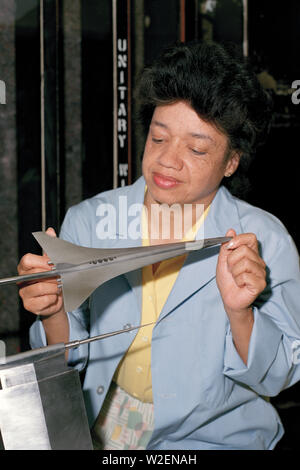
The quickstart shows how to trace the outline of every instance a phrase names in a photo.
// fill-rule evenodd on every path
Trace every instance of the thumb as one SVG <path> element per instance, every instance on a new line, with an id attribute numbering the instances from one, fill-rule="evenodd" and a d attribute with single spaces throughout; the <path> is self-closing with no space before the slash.
<path id="1" fill-rule="evenodd" d="M 229 229 L 226 234 L 225 236 L 228 237 L 235 237 L 236 235 L 236 233 L 234 229 Z"/>
<path id="2" fill-rule="evenodd" d="M 224 243 L 221 246 L 219 254 L 219 263 L 223 263 L 227 262 L 227 257 L 229 253 L 229 251 L 227 248 L 230 242 L 231 241 Z M 227 237 L 235 237 L 236 235 L 236 233 L 234 229 L 228 229 L 225 235 Z"/>
<path id="3" fill-rule="evenodd" d="M 45 233 L 50 236 L 52 237 L 56 237 L 56 233 L 54 229 L 51 227 L 49 227 L 46 231 Z M 48 258 L 47 252 L 46 254 L 43 250 L 43 256 L 49 259 L 50 262 L 49 256 Z"/>
<path id="4" fill-rule="evenodd" d="M 56 237 L 57 236 L 55 230 L 51 227 L 49 227 L 46 231 L 45 233 L 50 236 L 52 237 Z"/>

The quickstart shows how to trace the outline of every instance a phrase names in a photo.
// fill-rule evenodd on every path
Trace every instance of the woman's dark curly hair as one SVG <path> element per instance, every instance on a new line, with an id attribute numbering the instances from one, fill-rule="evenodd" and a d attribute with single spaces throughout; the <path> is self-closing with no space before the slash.
<path id="1" fill-rule="evenodd" d="M 152 65 L 143 70 L 137 90 L 138 117 L 141 122 L 146 135 L 156 106 L 170 103 L 180 100 L 188 102 L 201 118 L 213 124 L 227 136 L 229 141 L 229 149 L 238 151 L 241 157 L 238 169 L 231 178 L 224 178 L 222 183 L 235 195 L 242 196 L 247 192 L 249 185 L 246 173 L 258 146 L 264 142 L 270 128 L 272 104 L 270 96 L 262 88 L 257 78 L 246 60 L 235 46 L 231 44 L 223 45 L 210 42 L 193 42 L 191 43 L 178 43 L 168 47 Z"/>

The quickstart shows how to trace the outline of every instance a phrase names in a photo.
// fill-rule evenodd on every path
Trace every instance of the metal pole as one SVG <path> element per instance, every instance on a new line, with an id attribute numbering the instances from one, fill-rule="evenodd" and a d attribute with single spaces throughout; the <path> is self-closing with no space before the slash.
<path id="1" fill-rule="evenodd" d="M 249 50 L 248 49 L 248 0 L 243 0 L 243 53 L 245 57 L 248 57 Z"/>
<path id="2" fill-rule="evenodd" d="M 75 340 L 71 342 L 67 343 L 64 344 L 64 345 L 66 349 L 70 349 L 76 347 L 80 345 L 89 343 L 95 341 L 100 340 L 117 335 L 128 332 L 145 327 L 151 325 L 155 324 L 157 322 L 152 322 L 150 323 L 133 327 L 123 328 L 125 329 L 115 331 L 110 333 L 107 333 L 88 338 L 81 340 Z"/>
<path id="3" fill-rule="evenodd" d="M 44 0 L 40 0 L 40 81 L 40 94 L 41 130 L 41 217 L 42 231 L 46 231 L 46 199 L 45 176 L 45 112 L 44 79 Z"/>
<path id="4" fill-rule="evenodd" d="M 185 30 L 185 0 L 180 0 L 180 41 L 183 42 L 185 41 L 185 35 L 186 37 Z"/>

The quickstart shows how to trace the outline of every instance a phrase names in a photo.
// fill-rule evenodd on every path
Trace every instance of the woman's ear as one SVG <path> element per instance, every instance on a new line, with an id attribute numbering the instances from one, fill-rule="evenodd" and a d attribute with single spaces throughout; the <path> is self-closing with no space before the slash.
<path id="1" fill-rule="evenodd" d="M 224 174 L 225 177 L 229 177 L 233 175 L 237 169 L 238 168 L 241 156 L 237 151 L 232 151 L 230 156 L 227 162 Z"/>

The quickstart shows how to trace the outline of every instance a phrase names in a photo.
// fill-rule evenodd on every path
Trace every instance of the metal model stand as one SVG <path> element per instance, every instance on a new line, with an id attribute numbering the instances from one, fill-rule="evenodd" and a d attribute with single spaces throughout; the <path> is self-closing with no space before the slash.
<path id="1" fill-rule="evenodd" d="M 73 450 L 92 450 L 92 443 L 86 414 L 78 371 L 68 367 L 65 360 L 65 344 L 58 344 L 8 357 L 5 364 L 0 365 L 0 426 L 3 444 L 4 448 L 8 450 Z"/>
<path id="2" fill-rule="evenodd" d="M 68 367 L 65 358 L 65 351 L 93 341 L 100 340 L 144 327 L 148 324 L 127 328 L 67 343 L 61 343 L 48 346 L 7 357 L 4 364 L 0 364 L 0 446 L 7 450 L 92 450 L 93 447 L 82 392 L 79 372 L 75 369 Z"/>

